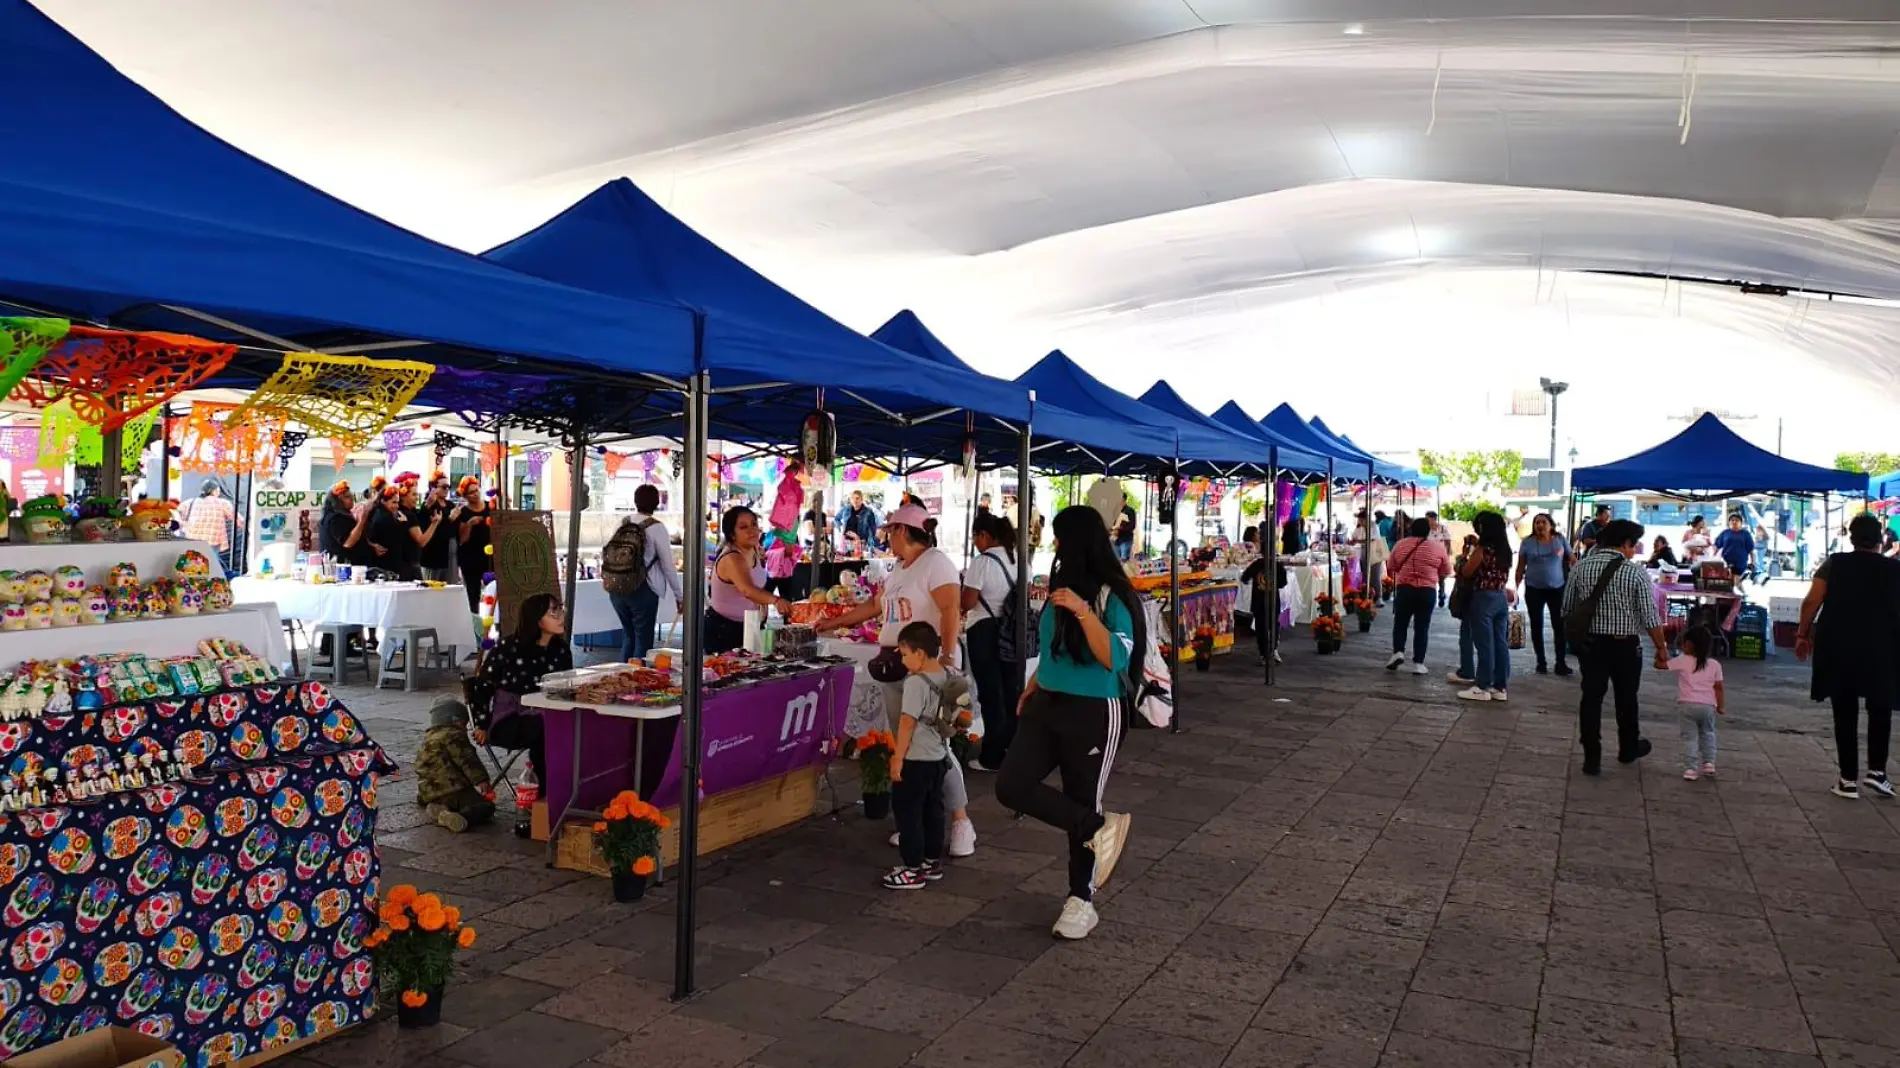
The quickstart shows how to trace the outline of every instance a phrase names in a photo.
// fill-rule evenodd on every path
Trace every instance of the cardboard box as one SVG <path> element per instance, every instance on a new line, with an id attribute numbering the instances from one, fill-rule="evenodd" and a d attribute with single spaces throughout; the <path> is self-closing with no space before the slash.
<path id="1" fill-rule="evenodd" d="M 813 765 L 761 782 L 708 797 L 701 805 L 698 851 L 702 856 L 810 817 L 818 800 L 818 765 Z M 557 868 L 607 876 L 608 869 L 594 841 L 590 823 L 571 819 L 563 828 L 554 863 Z M 672 824 L 661 833 L 662 863 L 669 868 L 676 864 L 680 855 L 678 806 L 664 810 Z"/>
<path id="2" fill-rule="evenodd" d="M 7 1068 L 181 1068 L 185 1058 L 174 1045 L 130 1028 L 111 1026 L 96 1029 L 8 1059 L 4 1063 Z"/>

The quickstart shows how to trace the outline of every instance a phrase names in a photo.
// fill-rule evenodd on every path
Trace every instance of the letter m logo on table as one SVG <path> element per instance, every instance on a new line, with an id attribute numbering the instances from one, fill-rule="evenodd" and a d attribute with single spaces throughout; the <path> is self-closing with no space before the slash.
<path id="1" fill-rule="evenodd" d="M 807 733 L 814 729 L 820 706 L 819 694 L 816 690 L 794 698 L 787 703 L 781 729 L 780 741 L 784 742 L 796 734 Z"/>

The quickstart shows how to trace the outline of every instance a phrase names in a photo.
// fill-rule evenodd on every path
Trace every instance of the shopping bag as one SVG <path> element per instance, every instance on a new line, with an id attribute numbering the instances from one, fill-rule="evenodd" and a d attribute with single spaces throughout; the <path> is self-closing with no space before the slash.
<path id="1" fill-rule="evenodd" d="M 1524 648 L 1526 643 L 1527 621 L 1525 614 L 1521 611 L 1512 611 L 1509 617 L 1508 632 L 1508 647 L 1513 650 Z"/>

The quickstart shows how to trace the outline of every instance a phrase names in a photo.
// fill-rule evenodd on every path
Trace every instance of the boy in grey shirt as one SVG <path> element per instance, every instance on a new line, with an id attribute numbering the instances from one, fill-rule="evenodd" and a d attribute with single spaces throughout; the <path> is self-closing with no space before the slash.
<path id="1" fill-rule="evenodd" d="M 901 863 L 883 878 L 884 887 L 895 890 L 916 890 L 943 877 L 946 831 L 945 780 L 949 755 L 948 738 L 958 730 L 957 692 L 967 688 L 960 677 L 949 674 L 938 661 L 942 643 L 935 629 L 926 622 L 913 622 L 900 630 L 897 646 L 907 670 L 891 768 L 892 806 L 898 828 Z"/>

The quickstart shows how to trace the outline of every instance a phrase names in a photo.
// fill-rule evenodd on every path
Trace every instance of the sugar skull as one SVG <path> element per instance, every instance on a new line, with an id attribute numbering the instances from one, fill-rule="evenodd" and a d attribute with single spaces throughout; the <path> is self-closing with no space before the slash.
<path id="1" fill-rule="evenodd" d="M 215 729 L 227 729 L 240 718 L 247 706 L 244 694 L 226 692 L 217 694 L 208 700 L 205 711 Z"/>
<path id="2" fill-rule="evenodd" d="M 72 627 L 80 624 L 83 610 L 82 604 L 77 598 L 63 597 L 54 602 L 53 627 Z"/>
<path id="3" fill-rule="evenodd" d="M 206 611 L 221 612 L 230 610 L 234 605 L 234 597 L 228 580 L 221 578 L 211 578 L 206 585 L 204 597 Z"/>
<path id="4" fill-rule="evenodd" d="M 52 878 L 45 873 L 36 871 L 28 874 L 22 879 L 9 897 L 4 910 L 0 910 L 0 918 L 7 927 L 18 928 L 38 917 L 52 902 L 56 889 Z"/>
<path id="5" fill-rule="evenodd" d="M 213 1015 L 222 1005 L 229 992 L 230 987 L 229 980 L 223 975 L 215 971 L 208 971 L 198 977 L 188 989 L 186 997 L 185 1019 L 188 1024 L 196 1026 L 203 1023 Z"/>
<path id="6" fill-rule="evenodd" d="M 27 609 L 24 603 L 16 602 L 7 602 L 0 606 L 0 631 L 12 632 L 26 630 L 28 626 Z"/>
<path id="7" fill-rule="evenodd" d="M 276 723 L 271 724 L 271 744 L 275 746 L 280 753 L 291 753 L 303 748 L 303 743 L 310 738 L 310 724 L 304 721 L 303 716 L 280 716 Z"/>
<path id="8" fill-rule="evenodd" d="M 10 951 L 11 960 L 15 969 L 25 971 L 37 970 L 52 958 L 67 941 L 65 924 L 55 921 L 35 923 L 14 937 Z"/>
<path id="9" fill-rule="evenodd" d="M 68 958 L 61 958 L 48 963 L 40 974 L 39 985 L 39 997 L 45 1004 L 62 1006 L 75 1003 L 83 997 L 87 988 L 85 970 L 78 962 Z"/>
<path id="10" fill-rule="evenodd" d="M 205 554 L 197 550 L 187 550 L 179 555 L 174 562 L 173 569 L 174 576 L 181 579 L 200 578 L 208 577 L 211 573 L 210 561 Z"/>
<path id="11" fill-rule="evenodd" d="M 191 900 L 193 905 L 210 905 L 224 890 L 225 885 L 231 881 L 231 861 L 222 853 L 208 853 L 198 859 L 198 866 L 191 874 Z"/>
<path id="12" fill-rule="evenodd" d="M 172 971 L 187 971 L 197 967 L 204 955 L 201 941 L 197 933 L 188 926 L 175 925 L 165 931 L 159 942 L 156 953 L 157 962 Z"/>
<path id="13" fill-rule="evenodd" d="M 205 1068 L 232 1063 L 240 1059 L 248 1047 L 248 1037 L 241 1032 L 224 1032 L 212 1037 L 200 1045 L 198 1053 L 197 1063 Z"/>
<path id="14" fill-rule="evenodd" d="M 203 600 L 202 593 L 190 582 L 180 582 L 172 585 L 166 592 L 166 607 L 170 614 L 176 616 L 195 616 L 201 612 Z"/>
<path id="15" fill-rule="evenodd" d="M 321 682 L 312 681 L 303 683 L 299 691 L 300 700 L 306 712 L 314 716 L 324 713 L 331 705 L 333 698 L 328 687 Z"/>
<path id="16" fill-rule="evenodd" d="M 368 848 L 359 847 L 349 850 L 344 859 L 343 870 L 346 881 L 355 886 L 362 886 L 370 877 L 375 857 Z"/>
<path id="17" fill-rule="evenodd" d="M 255 987 L 271 976 L 276 970 L 281 957 L 275 945 L 267 940 L 258 940 L 250 943 L 240 963 L 238 977 L 240 987 L 247 989 Z M 306 989 L 300 986 L 300 991 Z"/>
<path id="18" fill-rule="evenodd" d="M 294 967 L 292 977 L 294 990 L 301 995 L 307 993 L 316 986 L 321 979 L 328 964 L 328 959 L 324 948 L 319 944 L 314 943 L 305 947 L 299 956 Z"/>
<path id="19" fill-rule="evenodd" d="M 348 776 L 361 777 L 369 770 L 374 762 L 376 755 L 373 751 L 365 749 L 354 749 L 335 755 L 339 766 Z"/>
<path id="20" fill-rule="evenodd" d="M 0 979 L 0 1019 L 4 1019 L 8 1016 L 19 1006 L 23 992 L 23 986 L 17 978 Z"/>
<path id="21" fill-rule="evenodd" d="M 215 810 L 217 829 L 221 837 L 231 838 L 240 835 L 255 821 L 260 810 L 258 803 L 248 798 L 238 797 L 230 797 L 220 802 Z"/>
<path id="22" fill-rule="evenodd" d="M 300 1038 L 295 1021 L 283 1016 L 277 1016 L 259 1029 L 259 1040 L 262 1048 L 269 1049 L 296 1041 Z"/>
<path id="23" fill-rule="evenodd" d="M 308 800 L 302 792 L 292 787 L 284 787 L 273 796 L 271 804 L 271 817 L 278 824 L 287 829 L 300 828 L 310 821 L 311 814 Z"/>
<path id="24" fill-rule="evenodd" d="M 134 895 L 142 895 L 163 884 L 170 874 L 173 866 L 173 853 L 163 845 L 154 844 L 146 848 L 134 862 L 127 875 L 126 884 L 128 891 Z"/>
<path id="25" fill-rule="evenodd" d="M 287 769 L 280 765 L 270 765 L 262 767 L 247 769 L 247 777 L 254 793 L 262 796 L 275 790 L 283 783 L 287 775 Z"/>
<path id="26" fill-rule="evenodd" d="M 360 956 L 343 965 L 340 971 L 341 989 L 344 996 L 351 998 L 360 997 L 373 986 L 373 963 L 368 957 Z"/>
<path id="27" fill-rule="evenodd" d="M 48 1021 L 46 1012 L 39 1004 L 28 1004 L 18 1012 L 9 1016 L 0 1030 L 0 1055 L 11 1057 L 27 1051 L 36 1045 Z"/>
<path id="28" fill-rule="evenodd" d="M 176 748 L 183 751 L 185 763 L 194 766 L 204 764 L 217 750 L 217 739 L 212 733 L 202 730 L 192 730 L 179 735 L 176 740 Z"/>
<path id="29" fill-rule="evenodd" d="M 254 911 L 262 911 L 276 902 L 286 888 L 288 880 L 284 869 L 272 867 L 257 872 L 246 882 L 244 891 L 246 904 Z"/>
<path id="30" fill-rule="evenodd" d="M 337 833 L 338 844 L 345 847 L 353 846 L 356 842 L 364 838 L 369 828 L 369 815 L 367 810 L 358 805 L 350 805 L 339 822 Z"/>
<path id="31" fill-rule="evenodd" d="M 29 810 L 20 814 L 19 818 L 22 828 L 30 838 L 38 839 L 47 837 L 59 829 L 70 816 L 71 810 L 64 806 Z"/>
<path id="32" fill-rule="evenodd" d="M 115 1010 L 119 1019 L 130 1019 L 151 1009 L 164 994 L 167 984 L 162 974 L 154 970 L 149 969 L 139 973 L 131 979 L 122 993 Z"/>
<path id="33" fill-rule="evenodd" d="M 89 1005 L 79 1011 L 66 1026 L 66 1038 L 77 1038 L 89 1031 L 96 1031 L 113 1018 L 104 1005 Z"/>
<path id="34" fill-rule="evenodd" d="M 53 626 L 54 612 L 51 602 L 41 601 L 32 601 L 26 605 L 26 630 L 40 630 L 49 629 Z"/>
<path id="35" fill-rule="evenodd" d="M 333 708 L 324 714 L 320 724 L 320 732 L 326 740 L 339 745 L 350 744 L 361 740 L 361 733 L 353 716 L 340 708 Z"/>
<path id="36" fill-rule="evenodd" d="M 351 788 L 347 780 L 335 778 L 321 780 L 315 790 L 318 815 L 325 818 L 333 817 L 344 810 L 351 799 L 352 793 Z"/>
<path id="37" fill-rule="evenodd" d="M 112 709 L 102 717 L 102 726 L 106 741 L 113 744 L 120 744 L 131 738 L 144 728 L 147 721 L 146 712 L 141 706 L 135 704 L 120 706 Z"/>
<path id="38" fill-rule="evenodd" d="M 0 843 L 0 886 L 10 885 L 19 872 L 24 869 L 31 859 L 30 850 L 23 844 L 15 842 Z"/>
<path id="39" fill-rule="evenodd" d="M 15 569 L 0 570 L 0 601 L 11 603 L 25 602 L 26 598 L 26 583 L 23 574 Z"/>
<path id="40" fill-rule="evenodd" d="M 81 622 L 88 625 L 95 625 L 107 622 L 111 612 L 111 602 L 109 593 L 105 588 L 96 586 L 88 590 L 82 600 L 82 613 Z"/>
<path id="41" fill-rule="evenodd" d="M 271 753 L 263 731 L 257 724 L 242 721 L 230 729 L 227 743 L 232 753 L 241 760 L 250 761 L 260 760 Z"/>
<path id="42" fill-rule="evenodd" d="M 49 843 L 46 861 L 58 872 L 69 875 L 82 873 L 91 869 L 97 860 L 91 836 L 78 827 L 67 827 L 60 830 Z"/>
<path id="43" fill-rule="evenodd" d="M 54 581 L 51 575 L 39 570 L 31 570 L 24 573 L 23 577 L 25 600 L 30 601 L 50 601 L 53 595 Z"/>
<path id="44" fill-rule="evenodd" d="M 158 1013 L 141 1018 L 133 1025 L 136 1030 L 151 1037 L 163 1040 L 169 1040 L 176 1029 L 175 1020 L 169 1013 Z"/>
<path id="45" fill-rule="evenodd" d="M 89 934 L 98 929 L 111 915 L 120 897 L 118 883 L 109 876 L 100 876 L 89 882 L 79 895 L 76 905 L 74 925 L 81 934 Z"/>
<path id="46" fill-rule="evenodd" d="M 326 834 L 320 831 L 306 836 L 299 842 L 295 857 L 295 869 L 299 879 L 308 880 L 323 867 L 332 853 L 331 838 Z"/>
<path id="47" fill-rule="evenodd" d="M 115 622 L 136 619 L 140 616 L 143 606 L 140 588 L 136 586 L 120 586 L 109 591 L 110 605 L 109 620 Z"/>
<path id="48" fill-rule="evenodd" d="M 137 942 L 121 941 L 107 946 L 95 955 L 93 971 L 94 983 L 101 987 L 115 987 L 127 981 L 143 962 L 145 951 Z"/>
<path id="49" fill-rule="evenodd" d="M 175 845 L 182 849 L 195 849 L 203 845 L 209 838 L 209 827 L 204 813 L 193 804 L 179 804 L 166 819 L 165 836 Z M 176 784 L 167 784 L 168 788 Z M 177 796 L 183 796 L 181 791 Z"/>
<path id="50" fill-rule="evenodd" d="M 139 594 L 139 617 L 148 620 L 165 618 L 169 600 L 169 584 L 154 583 L 141 590 Z"/>
<path id="51" fill-rule="evenodd" d="M 267 823 L 260 823 L 252 829 L 241 844 L 237 862 L 241 870 L 252 871 L 271 860 L 277 854 L 280 844 L 280 839 L 277 831 Z"/>
<path id="52" fill-rule="evenodd" d="M 108 571 L 105 585 L 109 588 L 137 587 L 140 581 L 137 568 L 134 564 L 127 562 L 121 562 L 112 566 Z"/>
<path id="53" fill-rule="evenodd" d="M 254 991 L 245 1000 L 243 1012 L 244 1023 L 247 1028 L 256 1029 L 281 1009 L 286 1001 L 286 990 L 282 984 L 270 984 Z M 367 965 L 368 960 L 362 962 Z"/>
<path id="54" fill-rule="evenodd" d="M 87 589 L 87 580 L 84 570 L 74 565 L 63 565 L 54 572 L 54 590 L 59 596 L 77 597 Z"/>
<path id="55" fill-rule="evenodd" d="M 149 938 L 168 929 L 177 918 L 182 906 L 182 896 L 175 892 L 167 892 L 152 895 L 143 900 L 135 907 L 133 916 L 135 929 L 142 937 Z"/>
<path id="56" fill-rule="evenodd" d="M 326 929 L 340 922 L 351 906 L 352 900 L 348 891 L 335 887 L 325 890 L 316 895 L 311 904 L 311 917 L 317 927 Z"/>
<path id="57" fill-rule="evenodd" d="M 121 860 L 131 855 L 144 845 L 151 833 L 150 821 L 143 816 L 127 815 L 113 820 L 106 825 L 103 834 L 106 858 L 110 860 Z"/>
<path id="58" fill-rule="evenodd" d="M 347 1021 L 349 1014 L 347 1005 L 341 1001 L 332 1000 L 323 1002 L 315 1006 L 308 1012 L 306 1018 L 307 1034 L 322 1034 L 337 1029 Z"/>
<path id="59" fill-rule="evenodd" d="M 221 957 L 234 955 L 242 950 L 255 934 L 257 925 L 250 917 L 242 914 L 228 914 L 214 921 L 208 929 L 208 945 L 213 955 Z"/>
<path id="60" fill-rule="evenodd" d="M 358 954 L 373 925 L 366 913 L 359 911 L 353 913 L 340 925 L 333 941 L 332 951 L 337 960 L 347 960 Z"/>
<path id="61" fill-rule="evenodd" d="M 19 750 L 31 734 L 32 725 L 23 721 L 14 722 L 0 723 L 0 756 L 9 755 Z"/>

